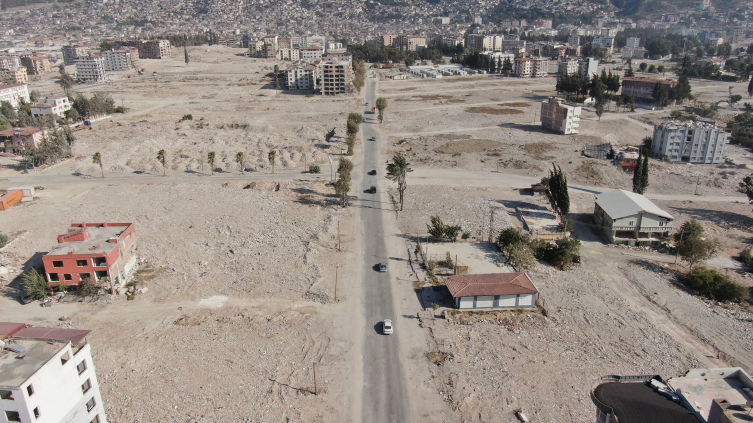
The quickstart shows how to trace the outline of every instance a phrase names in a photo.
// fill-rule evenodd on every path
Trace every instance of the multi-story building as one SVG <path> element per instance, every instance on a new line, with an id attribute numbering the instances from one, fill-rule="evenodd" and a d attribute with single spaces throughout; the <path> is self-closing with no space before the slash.
<path id="1" fill-rule="evenodd" d="M 7 153 L 19 154 L 28 149 L 36 149 L 46 136 L 46 132 L 38 128 L 21 128 L 17 127 L 0 131 L 0 151 Z"/>
<path id="2" fill-rule="evenodd" d="M 721 128 L 713 124 L 703 122 L 683 121 L 670 121 L 655 126 L 650 154 L 657 158 L 674 162 L 681 162 L 699 164 L 718 164 L 723 163 L 730 135 Z"/>
<path id="3" fill-rule="evenodd" d="M 568 37 L 567 43 L 571 46 L 579 46 L 580 44 L 580 36 L 576 34 L 573 34 Z"/>
<path id="4" fill-rule="evenodd" d="M 277 59 L 282 60 L 296 61 L 300 60 L 300 49 L 280 48 L 277 54 Z"/>
<path id="5" fill-rule="evenodd" d="M 0 421 L 28 423 L 58 422 L 77 423 L 106 423 L 106 416 L 89 344 L 86 339 L 91 331 L 74 329 L 35 327 L 20 323 L 0 322 L 0 366 L 3 370 L 0 374 Z"/>
<path id="6" fill-rule="evenodd" d="M 281 37 L 277 39 L 278 47 L 280 50 L 283 49 L 292 49 L 292 42 L 291 38 L 287 37 Z"/>
<path id="7" fill-rule="evenodd" d="M 77 45 L 68 45 L 62 47 L 63 59 L 66 66 L 75 64 L 75 62 L 78 58 L 87 57 L 90 52 L 89 48 Z"/>
<path id="8" fill-rule="evenodd" d="M 27 84 L 12 84 L 8 85 L 0 85 L 0 102 L 5 101 L 9 102 L 14 108 L 18 108 L 21 101 L 28 103 L 30 100 L 28 88 Z"/>
<path id="9" fill-rule="evenodd" d="M 642 77 L 627 77 L 623 79 L 621 93 L 624 96 L 632 96 L 637 101 L 651 103 L 655 102 L 653 95 L 657 84 L 662 84 L 666 87 L 668 91 L 677 84 L 677 81 L 663 79 Z"/>
<path id="10" fill-rule="evenodd" d="M 351 61 L 327 61 L 322 63 L 319 65 L 321 76 L 321 89 L 322 95 L 326 95 L 347 94 L 350 90 L 350 85 Z"/>
<path id="11" fill-rule="evenodd" d="M 291 90 L 311 90 L 315 89 L 315 83 L 317 71 L 317 67 L 314 65 L 300 63 L 286 70 L 286 76 L 287 88 Z"/>
<path id="12" fill-rule="evenodd" d="M 76 78 L 87 83 L 94 83 L 104 81 L 106 77 L 103 57 L 99 55 L 89 55 L 91 56 L 78 58 L 75 62 L 76 70 Z"/>
<path id="13" fill-rule="evenodd" d="M 559 59 L 564 57 L 566 53 L 567 49 L 566 47 L 561 45 L 555 44 L 545 44 L 540 47 L 540 56 L 547 58 L 555 58 Z"/>
<path id="14" fill-rule="evenodd" d="M 558 63 L 558 71 L 559 75 L 573 75 L 578 73 L 579 68 L 579 64 L 578 60 L 570 59 L 564 59 Z"/>
<path id="15" fill-rule="evenodd" d="M 624 190 L 615 190 L 598 194 L 595 199 L 594 220 L 597 226 L 601 227 L 611 243 L 633 245 L 654 245 L 666 240 L 672 229 L 674 218 L 668 213 L 658 207 L 642 195 Z"/>
<path id="16" fill-rule="evenodd" d="M 398 34 L 383 34 L 381 37 L 384 46 L 395 46 L 395 44 L 398 38 Z"/>
<path id="17" fill-rule="evenodd" d="M 123 47 L 133 47 L 138 49 L 138 57 L 141 59 L 162 59 L 171 56 L 171 45 L 169 40 L 128 40 L 124 41 L 119 41 L 115 43 L 115 48 L 119 50 Z"/>
<path id="18" fill-rule="evenodd" d="M 121 71 L 130 69 L 136 66 L 138 63 L 139 56 L 138 49 L 133 48 L 103 51 L 101 55 L 104 61 L 104 71 Z"/>
<path id="19" fill-rule="evenodd" d="M 408 36 L 406 39 L 406 46 L 409 51 L 416 51 L 427 46 L 426 38 L 422 36 Z"/>
<path id="20" fill-rule="evenodd" d="M 615 37 L 606 37 L 600 36 L 602 37 L 595 37 L 592 42 L 592 47 L 604 50 L 607 55 L 610 55 L 614 53 L 614 45 Z"/>
<path id="21" fill-rule="evenodd" d="M 51 68 L 50 64 L 49 59 L 46 55 L 42 54 L 31 54 L 27 55 L 21 56 L 21 61 L 22 65 L 26 68 L 28 75 L 42 75 L 51 72 Z"/>
<path id="22" fill-rule="evenodd" d="M 13 68 L 21 66 L 21 63 L 19 57 L 15 55 L 0 55 L 0 68 Z"/>
<path id="23" fill-rule="evenodd" d="M 4 68 L 0 69 L 0 81 L 10 84 L 26 84 L 28 80 L 27 68 L 20 66 L 15 68 Z"/>
<path id="24" fill-rule="evenodd" d="M 501 46 L 500 51 L 505 51 L 516 52 L 518 53 L 526 48 L 526 40 L 516 40 L 512 39 L 508 40 L 505 40 L 501 40 Z"/>
<path id="25" fill-rule="evenodd" d="M 582 77 L 586 78 L 586 77 L 590 78 L 596 74 L 598 69 L 598 65 L 599 61 L 593 58 L 585 58 L 579 61 L 578 66 L 578 74 Z"/>
<path id="26" fill-rule="evenodd" d="M 313 62 L 317 60 L 321 60 L 324 53 L 324 48 L 317 46 L 311 47 L 306 47 L 300 50 L 300 59 L 304 61 L 309 63 Z"/>
<path id="27" fill-rule="evenodd" d="M 277 52 L 279 48 L 278 43 L 278 36 L 266 36 L 262 38 L 263 42 L 262 57 L 267 58 L 277 58 Z"/>
<path id="28" fill-rule="evenodd" d="M 31 113 L 33 117 L 40 117 L 50 115 L 55 115 L 61 118 L 65 116 L 65 112 L 71 109 L 71 104 L 67 96 L 63 96 L 59 97 L 45 97 L 42 101 L 35 103 L 31 106 Z"/>
<path id="29" fill-rule="evenodd" d="M 575 105 L 567 104 L 561 99 L 550 96 L 549 100 L 541 103 L 541 115 L 540 119 L 543 127 L 549 130 L 558 132 L 561 134 L 577 134 L 578 132 L 581 111 L 581 107 Z"/>
<path id="30" fill-rule="evenodd" d="M 627 48 L 633 50 L 637 50 L 640 46 L 640 38 L 634 37 L 629 37 L 631 38 L 627 38 L 625 48 Z"/>
<path id="31" fill-rule="evenodd" d="M 541 58 L 519 58 L 515 59 L 514 70 L 514 75 L 518 77 L 528 78 L 529 77 L 545 77 L 548 73 L 548 60 Z"/>
<path id="32" fill-rule="evenodd" d="M 114 286 L 125 284 L 130 277 L 137 261 L 135 227 L 133 223 L 82 223 L 71 225 L 67 233 L 58 237 L 58 245 L 51 251 L 41 258 L 49 285 L 57 284 L 78 286 L 84 279 L 89 279 L 93 282 L 100 281 L 109 282 L 111 291 Z"/>

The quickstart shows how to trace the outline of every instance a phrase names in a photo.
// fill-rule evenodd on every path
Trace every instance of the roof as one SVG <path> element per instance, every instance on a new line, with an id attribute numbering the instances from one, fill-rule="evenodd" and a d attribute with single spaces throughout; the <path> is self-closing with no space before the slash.
<path id="1" fill-rule="evenodd" d="M 0 338 L 8 337 L 13 335 L 21 329 L 27 326 L 23 323 L 0 322 Z"/>
<path id="2" fill-rule="evenodd" d="M 462 297 L 479 296 L 514 295 L 523 294 L 536 294 L 538 291 L 526 273 L 496 273 L 493 274 L 458 275 L 445 278 L 445 283 L 454 298 Z"/>
<path id="3" fill-rule="evenodd" d="M 625 77 L 622 82 L 643 82 L 656 83 L 669 84 L 673 85 L 677 83 L 677 81 L 662 79 L 646 77 Z"/>
<path id="4" fill-rule="evenodd" d="M 16 135 L 16 132 L 20 130 L 20 136 L 28 136 L 36 133 L 43 132 L 37 128 L 11 128 L 1 131 L 0 132 L 0 137 L 11 137 Z"/>
<path id="5" fill-rule="evenodd" d="M 72 346 L 76 346 L 83 342 L 91 331 L 87 330 L 68 329 L 58 328 L 33 327 L 26 327 L 14 333 L 14 337 L 19 338 L 42 339 L 47 340 L 66 341 L 71 342 Z"/>
<path id="6" fill-rule="evenodd" d="M 86 226 L 86 240 L 82 241 L 72 241 L 61 242 L 46 255 L 49 256 L 55 256 L 66 255 L 70 253 L 77 254 L 109 254 L 117 244 L 117 243 L 107 241 L 113 238 L 119 238 L 120 234 L 130 227 L 133 224 L 108 224 L 108 226 Z M 76 231 L 81 231 L 82 227 L 72 226 L 64 236 L 72 235 Z"/>
<path id="7" fill-rule="evenodd" d="M 644 196 L 639 194 L 623 190 L 615 190 L 605 193 L 599 194 L 596 198 L 596 204 L 608 214 L 613 220 L 637 214 L 648 213 L 673 220 L 674 219 L 671 215 L 654 204 Z"/>
<path id="8" fill-rule="evenodd" d="M 641 382 L 609 382 L 599 385 L 592 393 L 599 402 L 611 408 L 620 423 L 700 423 L 691 411 L 679 404 L 653 390 L 653 388 Z"/>
<path id="9" fill-rule="evenodd" d="M 12 88 L 21 86 L 25 86 L 28 84 L 22 83 L 18 83 L 20 84 L 12 84 L 0 85 L 0 90 L 1 90 Z"/>
<path id="10" fill-rule="evenodd" d="M 22 353 L 15 353 L 7 349 L 0 350 L 0 386 L 5 387 L 18 388 L 23 384 L 62 349 L 66 347 L 67 343 L 48 342 L 43 340 L 27 339 L 14 340 L 14 344 L 23 349 Z M 22 359 L 16 358 L 23 355 Z"/>
<path id="11" fill-rule="evenodd" d="M 746 388 L 753 389 L 753 382 L 748 374 L 742 368 L 714 368 L 712 369 L 691 369 L 683 376 L 669 379 L 667 384 L 675 390 L 676 394 L 686 401 L 687 406 L 694 407 L 704 419 L 708 420 L 711 404 L 714 399 L 724 399 L 729 403 L 735 405 L 745 405 L 748 399 L 742 389 Z"/>

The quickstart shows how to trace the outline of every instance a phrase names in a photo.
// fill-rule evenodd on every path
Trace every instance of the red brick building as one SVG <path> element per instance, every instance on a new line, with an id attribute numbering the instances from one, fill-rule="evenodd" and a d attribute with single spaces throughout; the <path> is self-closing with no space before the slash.
<path id="1" fill-rule="evenodd" d="M 135 226 L 131 223 L 82 223 L 71 225 L 67 233 L 58 236 L 58 246 L 43 257 L 43 263 L 48 283 L 77 286 L 87 277 L 94 281 L 109 282 L 111 290 L 115 286 L 125 284 L 136 265 L 136 243 Z"/>

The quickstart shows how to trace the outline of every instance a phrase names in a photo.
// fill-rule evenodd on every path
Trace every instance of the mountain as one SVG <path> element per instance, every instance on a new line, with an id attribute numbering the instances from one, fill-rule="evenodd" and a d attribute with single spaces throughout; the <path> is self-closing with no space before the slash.
<path id="1" fill-rule="evenodd" d="M 618 15 L 627 17 L 650 18 L 654 18 L 666 13 L 673 13 L 685 11 L 689 9 L 698 8 L 699 0 L 609 0 L 619 10 Z"/>

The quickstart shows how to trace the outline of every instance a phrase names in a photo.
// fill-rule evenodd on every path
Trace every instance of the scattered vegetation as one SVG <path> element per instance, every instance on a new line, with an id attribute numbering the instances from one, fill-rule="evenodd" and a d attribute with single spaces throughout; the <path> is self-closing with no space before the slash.
<path id="1" fill-rule="evenodd" d="M 713 257 L 717 254 L 720 247 L 719 241 L 717 239 L 704 236 L 704 229 L 698 221 L 694 219 L 684 223 L 678 232 L 672 236 L 676 244 L 677 252 L 681 258 L 689 264 L 689 270 L 691 274 L 695 265 Z"/>
<path id="2" fill-rule="evenodd" d="M 310 165 L 308 171 L 308 172 L 313 174 L 317 174 L 321 173 L 321 170 L 319 165 Z"/>
<path id="3" fill-rule="evenodd" d="M 0 233 L 0 248 L 3 248 L 9 241 L 9 237 L 6 235 L 2 233 Z"/>
<path id="4" fill-rule="evenodd" d="M 192 114 L 185 114 L 187 115 L 183 115 L 179 122 L 185 121 L 189 121 L 193 120 L 193 118 Z"/>
<path id="5" fill-rule="evenodd" d="M 431 225 L 427 224 L 427 232 L 429 233 L 431 241 L 440 242 L 455 242 L 462 229 L 460 226 L 446 225 L 439 216 L 430 216 Z"/>
<path id="6" fill-rule="evenodd" d="M 536 259 L 545 261 L 560 270 L 566 269 L 574 263 L 580 262 L 580 241 L 573 238 L 563 238 L 551 243 L 545 240 L 535 239 L 515 228 L 507 228 L 501 232 L 496 241 L 497 246 L 505 255 L 510 263 L 518 270 L 524 270 L 534 265 Z"/>
<path id="7" fill-rule="evenodd" d="M 45 278 L 44 273 L 35 268 L 33 268 L 21 275 L 20 287 L 26 296 L 33 300 L 37 300 L 45 298 L 50 295 L 50 288 Z"/>
<path id="8" fill-rule="evenodd" d="M 704 267 L 698 267 L 689 276 L 687 280 L 688 286 L 695 290 L 700 294 L 712 300 L 724 302 L 734 302 L 741 303 L 749 296 L 749 292 L 748 288 L 735 283 L 728 277 L 715 270 L 708 269 Z"/>
<path id="9" fill-rule="evenodd" d="M 490 107 L 480 106 L 478 107 L 470 107 L 466 109 L 467 114 L 468 113 L 488 114 L 495 115 L 509 115 L 521 114 L 525 113 L 521 110 L 511 108 L 507 108 L 499 109 Z"/>

